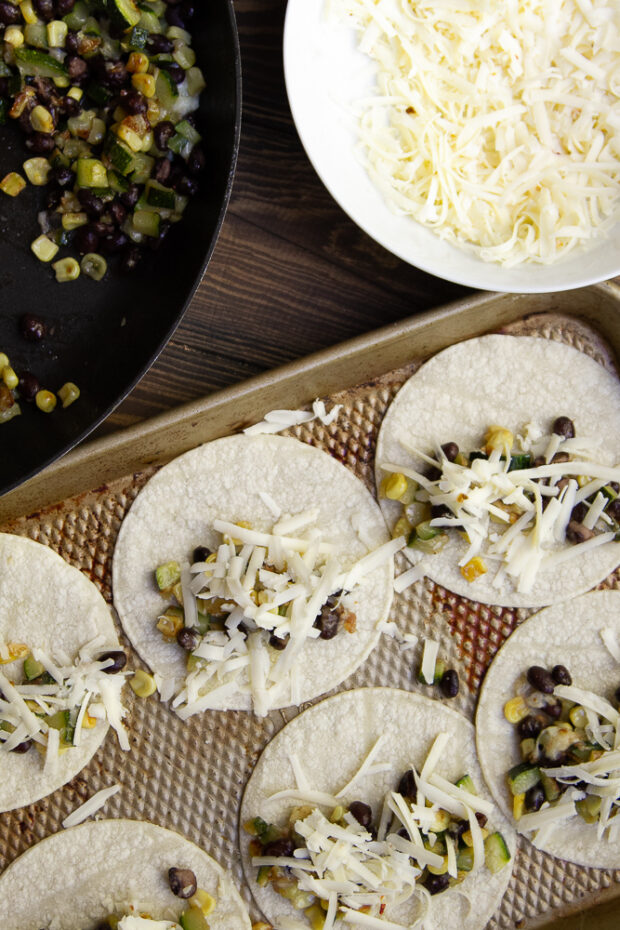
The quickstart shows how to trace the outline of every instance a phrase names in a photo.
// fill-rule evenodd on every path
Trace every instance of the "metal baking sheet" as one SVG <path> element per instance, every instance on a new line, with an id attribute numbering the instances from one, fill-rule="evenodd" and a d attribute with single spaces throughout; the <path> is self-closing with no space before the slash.
<path id="1" fill-rule="evenodd" d="M 610 284 L 557 295 L 526 296 L 484 295 L 412 319 L 281 369 L 77 450 L 37 478 L 0 499 L 0 530 L 26 535 L 47 544 L 93 579 L 110 602 L 110 559 L 121 520 L 138 492 L 159 465 L 200 442 L 237 430 L 274 407 L 303 405 L 320 396 L 344 405 L 342 413 L 330 428 L 312 422 L 288 432 L 332 453 L 372 487 L 374 446 L 382 415 L 399 387 L 424 359 L 446 345 L 488 331 L 505 331 L 567 341 L 615 371 L 620 354 L 620 288 Z M 243 789 L 262 747 L 297 710 L 276 711 L 263 719 L 243 712 L 209 712 L 183 723 L 156 699 L 140 700 L 130 695 L 132 753 L 121 753 L 112 734 L 91 762 L 71 783 L 44 800 L 0 818 L 0 865 L 4 866 L 35 841 L 59 829 L 63 817 L 98 789 L 119 782 L 123 790 L 109 801 L 100 816 L 145 818 L 183 833 L 229 867 L 247 899 L 237 848 L 237 812 Z M 581 930 L 605 930 L 620 923 L 620 870 L 586 869 L 552 858 L 520 839 L 513 878 L 499 910 L 488 925 L 488 930 L 572 928 L 572 914 Z M 465 686 L 453 705 L 472 718 L 477 689 L 489 661 L 517 623 L 532 611 L 484 606 L 453 595 L 426 579 L 397 597 L 392 615 L 401 631 L 440 639 L 440 652 L 456 667 Z M 383 684 L 432 694 L 415 681 L 418 656 L 402 650 L 396 641 L 385 637 L 366 662 L 341 688 Z M 604 584 L 620 589 L 620 572 L 615 572 Z"/>

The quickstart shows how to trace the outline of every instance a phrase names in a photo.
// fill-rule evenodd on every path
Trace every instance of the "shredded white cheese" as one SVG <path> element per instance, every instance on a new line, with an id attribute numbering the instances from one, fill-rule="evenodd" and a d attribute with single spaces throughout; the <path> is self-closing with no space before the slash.
<path id="1" fill-rule="evenodd" d="M 376 95 L 358 103 L 360 141 L 368 174 L 395 213 L 409 215 L 450 242 L 475 251 L 482 259 L 512 266 L 525 261 L 548 264 L 608 233 L 618 218 L 620 198 L 620 26 L 616 0 L 589 2 L 530 0 L 511 2 L 456 0 L 445 4 L 430 0 L 330 0 L 338 20 L 351 22 L 358 32 L 360 50 L 372 58 L 377 66 Z"/>
<path id="2" fill-rule="evenodd" d="M 77 825 L 81 823 L 98 811 L 104 806 L 108 799 L 118 793 L 121 789 L 121 785 L 118 784 L 102 789 L 91 797 L 62 821 L 63 828 L 69 828 Z"/>
<path id="3" fill-rule="evenodd" d="M 326 411 L 325 403 L 317 398 L 312 405 L 312 411 L 282 409 L 270 411 L 265 415 L 264 420 L 242 430 L 246 435 L 269 434 L 274 434 L 301 424 L 309 423 L 317 419 L 325 426 L 331 425 L 338 417 L 343 406 L 338 404 L 333 405 L 330 411 Z"/>

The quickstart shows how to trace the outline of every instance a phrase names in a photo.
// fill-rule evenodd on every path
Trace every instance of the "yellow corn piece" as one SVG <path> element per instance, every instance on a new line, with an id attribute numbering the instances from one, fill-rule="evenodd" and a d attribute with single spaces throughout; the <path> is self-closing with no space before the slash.
<path id="1" fill-rule="evenodd" d="M 71 86 L 68 92 L 67 91 L 67 96 L 79 102 L 83 96 L 83 91 L 80 87 L 76 86 Z"/>
<path id="2" fill-rule="evenodd" d="M 506 428 L 496 425 L 490 425 L 485 436 L 485 452 L 489 454 L 496 449 L 508 453 L 512 447 L 514 440 L 512 432 Z"/>
<path id="3" fill-rule="evenodd" d="M 269 924 L 263 921 L 260 921 L 252 923 L 252 930 L 273 930 L 272 925 Z"/>
<path id="4" fill-rule="evenodd" d="M 582 488 L 588 484 L 591 480 L 591 478 L 587 476 L 582 475 L 578 475 L 576 480 L 580 488 Z"/>
<path id="5" fill-rule="evenodd" d="M 21 27 L 17 25 L 13 25 L 6 28 L 4 36 L 4 39 L 6 43 L 14 48 L 20 48 L 24 43 L 24 36 Z"/>
<path id="6" fill-rule="evenodd" d="M 510 699 L 504 706 L 504 714 L 505 718 L 509 723 L 516 724 L 525 718 L 529 713 L 529 709 L 525 701 L 522 696 L 518 695 Z"/>
<path id="7" fill-rule="evenodd" d="M 487 568 L 485 563 L 480 557 L 476 556 L 469 560 L 465 565 L 460 568 L 461 573 L 466 580 L 471 583 L 476 579 L 487 572 Z"/>
<path id="8" fill-rule="evenodd" d="M 40 132 L 46 134 L 50 134 L 54 132 L 55 126 L 51 112 L 41 105 L 36 105 L 30 113 L 30 123 L 32 127 L 36 132 Z"/>
<path id="9" fill-rule="evenodd" d="M 136 74 L 147 73 L 149 66 L 149 60 L 148 56 L 141 52 L 137 52 L 133 51 L 130 55 L 127 62 L 126 69 L 129 73 Z"/>
<path id="10" fill-rule="evenodd" d="M 45 158 L 39 157 L 35 157 L 26 160 L 23 164 L 24 171 L 30 183 L 36 186 L 45 186 L 48 182 L 51 166 L 50 162 Z"/>
<path id="11" fill-rule="evenodd" d="M 195 894 L 191 896 L 188 902 L 190 906 L 201 910 L 204 916 L 208 916 L 214 909 L 216 905 L 216 899 L 209 893 L 202 889 L 198 888 Z"/>
<path id="12" fill-rule="evenodd" d="M 329 819 L 331 823 L 337 823 L 343 818 L 345 813 L 345 808 L 341 805 L 337 805 L 333 810 L 331 814 Z"/>
<path id="13" fill-rule="evenodd" d="M 57 392 L 64 409 L 74 402 L 80 397 L 80 390 L 73 382 L 67 382 Z"/>
<path id="14" fill-rule="evenodd" d="M 61 283 L 63 283 L 75 280 L 80 276 L 80 264 L 74 258 L 66 258 L 55 262 L 52 266 L 56 275 L 56 280 Z"/>
<path id="15" fill-rule="evenodd" d="M 524 807 L 525 797 L 525 793 L 521 793 L 513 796 L 513 815 L 514 819 L 518 821 L 521 817 L 523 813 Z"/>
<path id="16" fill-rule="evenodd" d="M 87 713 L 85 713 L 82 722 L 82 728 L 87 729 L 94 729 L 97 723 L 97 718 L 91 716 Z"/>
<path id="17" fill-rule="evenodd" d="M 587 715 L 585 710 L 581 705 L 576 705 L 569 710 L 569 719 L 575 728 L 585 728 L 587 721 Z"/>
<path id="18" fill-rule="evenodd" d="M 310 924 L 311 930 L 322 930 L 325 920 L 325 914 L 319 904 L 314 904 L 304 909 L 304 913 Z"/>
<path id="19" fill-rule="evenodd" d="M 35 400 L 36 406 L 43 412 L 47 413 L 51 412 L 55 409 L 57 402 L 56 396 L 49 390 L 43 389 L 36 393 Z"/>
<path id="20" fill-rule="evenodd" d="M 38 18 L 33 6 L 32 0 L 21 0 L 23 1 L 19 4 L 22 15 L 27 24 L 34 24 L 38 22 Z"/>
<path id="21" fill-rule="evenodd" d="M 26 182 L 22 176 L 15 172 L 10 172 L 0 182 L 0 189 L 9 196 L 14 197 L 18 196 L 23 191 L 26 186 Z"/>
<path id="22" fill-rule="evenodd" d="M 155 96 L 156 84 L 154 76 L 147 73 L 135 73 L 132 77 L 132 87 L 144 95 L 147 99 Z"/>
<path id="23" fill-rule="evenodd" d="M 397 521 L 392 531 L 393 538 L 397 538 L 400 536 L 408 537 L 412 529 L 412 525 L 406 517 L 402 516 Z"/>
<path id="24" fill-rule="evenodd" d="M 18 385 L 19 380 L 17 375 L 13 369 L 9 366 L 5 366 L 2 372 L 2 380 L 6 386 L 10 390 L 14 390 Z"/>
<path id="25" fill-rule="evenodd" d="M 135 694 L 139 697 L 145 698 L 150 696 L 156 692 L 156 685 L 153 676 L 141 669 L 137 669 L 132 678 L 128 681 Z"/>
<path id="26" fill-rule="evenodd" d="M 463 832 L 462 837 L 464 842 L 468 847 L 473 848 L 473 840 L 471 830 Z M 481 827 L 481 831 L 483 839 L 486 839 L 489 831 Z M 428 866 L 426 867 L 430 870 Z"/>
<path id="27" fill-rule="evenodd" d="M 177 634 L 184 627 L 184 621 L 182 616 L 173 614 L 163 614 L 158 619 L 156 627 L 161 634 L 167 639 L 172 640 L 176 639 Z"/>
<path id="28" fill-rule="evenodd" d="M 135 131 L 125 124 L 125 120 L 117 127 L 116 131 L 117 137 L 126 143 L 134 153 L 141 150 L 142 146 L 142 137 L 135 132 Z"/>
<path id="29" fill-rule="evenodd" d="M 0 351 L 0 372 L 1 374 L 5 367 L 9 366 L 10 362 L 8 356 L 4 353 Z"/>
<path id="30" fill-rule="evenodd" d="M 391 500 L 400 500 L 406 492 L 408 487 L 408 482 L 406 476 L 400 473 L 394 473 L 386 476 L 383 481 L 381 490 L 383 496 Z"/>
<path id="31" fill-rule="evenodd" d="M 0 657 L 0 664 L 7 664 L 19 659 L 23 659 L 29 654 L 30 650 L 27 645 L 18 643 L 7 643 L 8 657 L 4 658 Z"/>

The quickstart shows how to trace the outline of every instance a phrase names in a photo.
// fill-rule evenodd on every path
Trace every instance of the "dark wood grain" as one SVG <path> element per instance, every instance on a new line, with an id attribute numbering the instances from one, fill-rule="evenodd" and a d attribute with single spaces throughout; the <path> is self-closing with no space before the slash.
<path id="1" fill-rule="evenodd" d="M 424 273 L 398 260 L 356 227 L 330 197 L 310 165 L 295 130 L 286 98 L 281 50 L 286 0 L 235 0 L 242 52 L 244 94 L 241 146 L 231 203 L 211 264 L 182 323 L 152 369 L 98 432 L 109 432 L 317 350 L 461 296 L 466 290 Z"/>

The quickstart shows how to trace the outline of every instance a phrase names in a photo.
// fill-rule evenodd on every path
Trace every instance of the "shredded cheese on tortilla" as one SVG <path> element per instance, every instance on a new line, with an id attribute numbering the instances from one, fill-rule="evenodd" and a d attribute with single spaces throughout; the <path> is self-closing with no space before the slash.
<path id="1" fill-rule="evenodd" d="M 330 5 L 338 20 L 348 20 L 357 30 L 360 50 L 377 63 L 376 95 L 358 102 L 359 134 L 368 174 L 395 213 L 411 216 L 446 240 L 509 267 L 525 261 L 548 264 L 608 233 L 618 218 L 620 199 L 620 27 L 616 0 L 591 2 L 520 0 L 438 3 L 434 0 L 331 0 Z"/>

